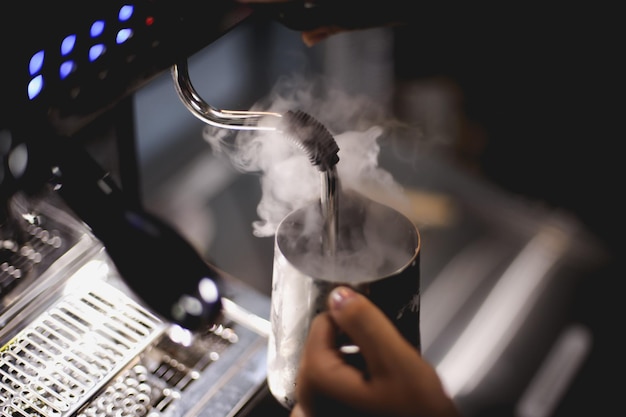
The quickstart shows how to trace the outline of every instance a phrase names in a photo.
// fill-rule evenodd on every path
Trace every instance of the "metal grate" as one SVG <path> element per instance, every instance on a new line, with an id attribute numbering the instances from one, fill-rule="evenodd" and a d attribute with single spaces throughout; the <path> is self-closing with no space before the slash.
<path id="1" fill-rule="evenodd" d="M 142 365 L 135 365 L 131 369 L 125 370 L 110 383 L 99 396 L 82 410 L 78 417 L 122 416 L 135 417 L 145 416 L 154 405 L 152 403 L 155 396 L 165 397 L 167 393 L 150 384 L 148 370 Z"/>
<path id="2" fill-rule="evenodd" d="M 157 417 L 169 412 L 177 413 L 172 408 L 182 399 L 187 388 L 201 377 L 201 373 L 211 364 L 219 359 L 219 355 L 238 341 L 233 329 L 216 324 L 202 339 L 198 339 L 191 345 L 183 348 L 167 337 L 160 338 L 158 342 L 143 352 L 132 365 L 118 374 L 87 404 L 80 411 L 76 417 Z"/>
<path id="3" fill-rule="evenodd" d="M 105 282 L 97 282 L 92 288 L 66 295 L 0 349 L 0 416 L 50 417 L 71 415 L 92 395 L 107 382 L 106 376 L 118 372 L 162 332 L 164 326 L 161 321 L 121 292 Z"/>

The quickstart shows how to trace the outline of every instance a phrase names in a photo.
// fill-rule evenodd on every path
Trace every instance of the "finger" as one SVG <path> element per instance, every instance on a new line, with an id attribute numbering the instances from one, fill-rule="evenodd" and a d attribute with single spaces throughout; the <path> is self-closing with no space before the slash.
<path id="1" fill-rule="evenodd" d="M 329 372 L 333 374 L 333 379 L 340 380 L 339 384 L 352 384 L 356 382 L 360 382 L 363 378 L 362 373 L 351 366 L 348 366 L 343 355 L 337 348 L 337 328 L 328 312 L 322 312 L 315 317 L 311 323 L 308 336 L 302 354 L 304 358 L 302 365 L 305 370 L 301 372 L 311 376 L 311 379 L 316 381 L 318 375 L 325 379 Z"/>
<path id="2" fill-rule="evenodd" d="M 304 348 L 304 352 L 309 351 L 314 351 L 318 350 L 322 351 L 333 351 L 335 346 L 334 341 L 336 333 L 336 328 L 328 312 L 321 312 L 312 319 L 309 331 L 306 344 Z"/>
<path id="3" fill-rule="evenodd" d="M 317 315 L 311 323 L 306 343 L 303 349 L 298 378 L 297 388 L 299 402 L 307 403 L 307 394 L 311 392 L 322 392 L 331 397 L 337 396 L 341 398 L 353 397 L 357 394 L 360 398 L 367 389 L 365 380 L 361 371 L 346 363 L 343 356 L 336 347 L 337 331 L 336 326 L 327 311 Z"/>
<path id="4" fill-rule="evenodd" d="M 304 411 L 300 405 L 301 404 L 296 404 L 292 410 L 289 417 L 307 417 L 307 416 Z"/>
<path id="5" fill-rule="evenodd" d="M 329 312 L 337 326 L 347 334 L 354 344 L 358 346 L 371 374 L 378 372 L 384 372 L 399 361 L 397 360 L 408 354 L 412 355 L 417 352 L 404 338 L 384 313 L 363 295 L 347 287 L 336 287 L 329 296 Z"/>

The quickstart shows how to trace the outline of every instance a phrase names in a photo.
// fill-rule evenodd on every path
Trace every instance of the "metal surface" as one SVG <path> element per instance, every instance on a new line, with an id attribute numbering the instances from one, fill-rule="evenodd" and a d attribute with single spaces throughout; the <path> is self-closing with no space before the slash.
<path id="1" fill-rule="evenodd" d="M 4 345 L 0 357 L 0 372 L 2 379 L 0 386 L 0 408 L 5 415 L 27 414 L 37 416 L 71 415 L 107 382 L 107 375 L 115 375 L 160 334 L 164 326 L 158 319 L 103 282 L 95 282 L 92 287 L 70 293 L 58 300 L 20 332 L 17 336 Z"/>
<path id="2" fill-rule="evenodd" d="M 331 256 L 336 252 L 339 229 L 339 223 L 338 219 L 341 189 L 336 167 L 333 166 L 321 173 L 321 190 L 320 201 L 322 214 L 324 222 L 324 232 L 322 235 L 322 241 L 325 252 Z"/>
<path id="3" fill-rule="evenodd" d="M 194 88 L 189 76 L 187 60 L 183 60 L 173 65 L 171 69 L 175 87 L 181 101 L 185 106 L 195 117 L 204 122 L 215 127 L 236 130 L 278 131 L 278 127 L 283 114 L 272 112 L 263 112 L 228 110 L 222 110 L 212 106 L 203 99 Z"/>
<path id="4" fill-rule="evenodd" d="M 63 251 L 44 267 L 39 268 L 26 285 L 7 286 L 1 298 L 5 306 L 0 317 L 5 325 L 0 328 L 0 416 L 64 417 L 69 416 L 176 416 L 189 415 L 233 416 L 262 388 L 265 381 L 266 336 L 269 299 L 234 281 L 228 285 L 228 318 L 203 331 L 193 335 L 161 319 L 128 290 L 102 246 L 80 222 L 66 212 L 52 194 L 32 201 L 22 198 L 16 208 L 27 208 L 48 228 L 45 234 L 40 226 L 26 228 L 36 240 L 49 235 L 52 242 L 67 242 Z"/>

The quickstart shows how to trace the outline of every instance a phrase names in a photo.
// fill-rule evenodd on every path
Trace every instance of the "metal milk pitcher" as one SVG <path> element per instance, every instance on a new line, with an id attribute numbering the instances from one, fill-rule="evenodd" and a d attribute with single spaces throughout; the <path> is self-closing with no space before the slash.
<path id="1" fill-rule="evenodd" d="M 407 340 L 419 350 L 420 346 L 419 318 L 420 314 L 420 234 L 415 225 L 405 216 L 396 210 L 367 198 L 351 189 L 342 194 L 338 211 L 338 226 L 334 253 L 328 254 L 324 247 L 324 220 L 320 202 L 316 201 L 287 215 L 278 226 L 275 238 L 270 317 L 271 327 L 268 345 L 268 386 L 273 396 L 286 408 L 291 409 L 295 403 L 296 378 L 302 349 L 313 317 L 325 309 L 329 292 L 338 285 L 347 285 L 364 294 L 384 312 Z"/>

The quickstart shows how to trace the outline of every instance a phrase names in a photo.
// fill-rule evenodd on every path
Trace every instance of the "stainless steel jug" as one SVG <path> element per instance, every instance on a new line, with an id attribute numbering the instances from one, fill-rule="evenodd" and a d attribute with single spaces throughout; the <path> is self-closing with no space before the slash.
<path id="1" fill-rule="evenodd" d="M 324 221 L 319 201 L 296 210 L 285 217 L 278 226 L 275 239 L 270 318 L 271 324 L 268 351 L 268 384 L 273 396 L 289 410 L 295 403 L 296 376 L 300 359 L 300 354 L 308 333 L 310 322 L 315 315 L 326 309 L 326 300 L 330 291 L 338 285 L 348 285 L 370 298 L 389 318 L 409 342 L 420 350 L 419 314 L 420 310 L 420 235 L 415 225 L 401 213 L 352 191 L 344 191 L 339 205 L 336 250 L 331 256 L 324 251 Z"/>

